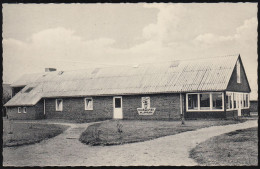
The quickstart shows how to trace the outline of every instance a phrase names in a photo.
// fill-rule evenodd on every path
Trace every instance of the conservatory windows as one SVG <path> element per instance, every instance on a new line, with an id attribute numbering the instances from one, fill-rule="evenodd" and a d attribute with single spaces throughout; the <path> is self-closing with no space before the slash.
<path id="1" fill-rule="evenodd" d="M 190 111 L 214 111 L 223 110 L 224 108 L 224 100 L 223 98 L 224 96 L 222 92 L 212 92 L 208 93 L 197 93 L 187 94 L 187 98 L 186 100 L 188 107 L 187 105 L 187 110 Z"/>

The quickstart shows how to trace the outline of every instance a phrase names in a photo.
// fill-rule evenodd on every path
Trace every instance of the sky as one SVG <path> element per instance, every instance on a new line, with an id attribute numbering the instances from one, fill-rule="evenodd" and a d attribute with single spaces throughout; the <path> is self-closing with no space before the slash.
<path id="1" fill-rule="evenodd" d="M 257 65 L 258 61 L 257 48 L 257 28 L 258 24 L 257 15 L 257 3 L 168 3 L 164 4 L 160 3 L 138 3 L 134 4 L 126 3 L 118 4 L 3 4 L 3 42 L 3 83 L 12 83 L 24 74 L 43 72 L 44 68 L 51 67 L 61 70 L 72 70 L 118 65 L 134 65 L 142 63 L 153 63 L 164 62 L 181 59 L 191 59 L 205 57 L 211 57 L 240 54 L 245 68 L 252 91 L 251 98 L 257 99 Z"/>

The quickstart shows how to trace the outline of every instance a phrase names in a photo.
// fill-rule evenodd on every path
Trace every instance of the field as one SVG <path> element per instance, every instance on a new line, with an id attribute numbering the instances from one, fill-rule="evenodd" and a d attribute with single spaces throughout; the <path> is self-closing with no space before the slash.
<path id="1" fill-rule="evenodd" d="M 67 129 L 67 126 L 50 124 L 45 124 L 25 123 L 11 122 L 8 120 L 3 120 L 3 147 L 16 146 L 31 144 L 39 142 L 45 139 L 51 138 L 60 134 L 65 130 Z"/>
<path id="2" fill-rule="evenodd" d="M 181 125 L 181 121 L 154 121 L 146 120 L 148 121 L 126 120 L 121 120 L 119 121 L 116 120 L 112 121 L 108 121 L 96 124 L 89 126 L 81 135 L 79 140 L 83 143 L 93 145 L 114 145 L 123 144 L 127 143 L 140 142 L 157 138 L 165 136 L 172 135 L 187 131 L 195 130 L 201 128 L 213 126 L 232 124 L 241 122 L 242 121 L 226 120 L 194 120 L 186 121 L 185 125 Z"/>
<path id="3" fill-rule="evenodd" d="M 247 166 L 258 165 L 258 138 L 257 136 L 258 132 L 258 128 L 250 128 L 243 130 L 239 130 L 218 136 L 212 138 L 198 145 L 190 152 L 190 156 L 197 161 L 200 165 L 213 166 L 217 165 L 226 166 L 231 166 L 235 165 L 240 166 Z"/>

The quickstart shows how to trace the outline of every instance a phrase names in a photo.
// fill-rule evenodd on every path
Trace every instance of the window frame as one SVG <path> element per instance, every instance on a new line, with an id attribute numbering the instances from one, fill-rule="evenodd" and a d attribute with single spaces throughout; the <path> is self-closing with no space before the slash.
<path id="1" fill-rule="evenodd" d="M 21 112 L 22 114 L 21 107 L 18 107 L 18 111 L 19 115 Z"/>
<path id="2" fill-rule="evenodd" d="M 226 111 L 238 110 L 240 105 L 239 101 L 240 101 L 240 103 L 242 98 L 242 102 L 240 110 L 241 109 L 246 109 L 250 108 L 250 104 L 249 106 L 250 102 L 249 97 L 250 93 L 239 92 L 235 92 L 227 91 L 226 94 L 229 93 L 231 93 L 232 107 L 232 109 L 226 109 Z M 246 107 L 244 103 L 244 99 L 246 96 L 247 94 L 248 98 L 248 102 L 247 103 L 248 107 Z M 234 98 L 236 101 L 236 108 L 234 108 Z"/>
<path id="3" fill-rule="evenodd" d="M 228 93 L 229 94 L 231 95 L 231 108 L 226 108 L 227 111 L 231 111 L 234 110 L 234 94 L 233 93 L 235 92 L 226 92 L 226 97 Z"/>
<path id="4" fill-rule="evenodd" d="M 87 97 L 85 98 L 84 99 L 84 106 L 85 110 L 93 110 L 93 98 L 91 97 Z M 92 103 L 91 106 L 92 107 L 87 107 L 87 103 L 86 100 L 89 99 L 90 99 Z"/>
<path id="5" fill-rule="evenodd" d="M 59 112 L 63 111 L 63 99 L 56 99 L 56 111 L 60 111 Z M 61 100 L 61 110 L 58 109 L 58 100 Z"/>
<path id="6" fill-rule="evenodd" d="M 26 114 L 27 112 L 27 107 L 23 107 L 23 113 Z"/>
<path id="7" fill-rule="evenodd" d="M 186 93 L 186 111 L 189 112 L 200 112 L 198 111 L 205 112 L 210 112 L 208 111 L 212 112 L 219 111 L 224 111 L 224 92 L 220 91 L 218 92 L 208 92 L 192 93 Z M 210 98 L 210 109 L 206 110 L 201 110 L 200 105 L 200 100 L 199 95 L 202 94 L 209 94 Z M 213 106 L 212 93 L 221 93 L 222 97 L 222 109 L 213 109 Z M 197 94 L 198 102 L 198 107 L 197 111 L 196 109 L 189 109 L 188 106 L 188 95 L 191 94 Z"/>

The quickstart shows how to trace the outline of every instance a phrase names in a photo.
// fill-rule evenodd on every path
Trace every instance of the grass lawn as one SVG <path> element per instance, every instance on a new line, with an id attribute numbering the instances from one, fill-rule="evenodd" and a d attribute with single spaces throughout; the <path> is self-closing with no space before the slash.
<path id="1" fill-rule="evenodd" d="M 200 165 L 207 165 L 213 166 L 211 165 L 232 166 L 236 165 L 239 166 L 247 166 L 258 165 L 258 130 L 256 126 L 255 128 L 251 128 L 243 130 L 239 130 L 218 136 L 212 138 L 196 146 L 190 153 L 191 158 L 195 159 Z"/>
<path id="2" fill-rule="evenodd" d="M 45 124 L 22 123 L 18 123 L 14 121 L 12 125 L 11 124 L 12 128 L 10 128 L 10 122 L 7 120 L 3 120 L 3 147 L 14 146 L 18 146 L 36 143 L 41 141 L 45 139 L 51 138 L 60 134 L 65 130 L 69 127 L 63 125 Z"/>
<path id="3" fill-rule="evenodd" d="M 81 134 L 80 139 L 82 143 L 93 145 L 115 145 L 127 143 L 139 142 L 148 140 L 169 135 L 172 135 L 183 132 L 211 126 L 232 124 L 241 122 L 242 121 L 226 120 L 195 120 L 185 121 L 185 125 L 181 125 L 181 121 L 155 121 L 149 120 L 145 121 L 125 120 L 121 120 L 119 121 L 113 120 L 91 125 Z M 118 121 L 122 125 L 122 133 L 118 132 L 118 126 L 117 128 Z"/>

